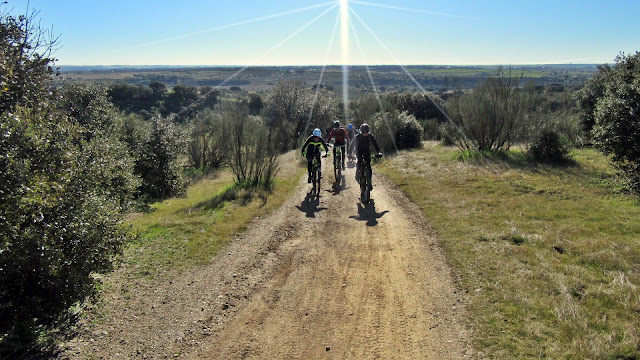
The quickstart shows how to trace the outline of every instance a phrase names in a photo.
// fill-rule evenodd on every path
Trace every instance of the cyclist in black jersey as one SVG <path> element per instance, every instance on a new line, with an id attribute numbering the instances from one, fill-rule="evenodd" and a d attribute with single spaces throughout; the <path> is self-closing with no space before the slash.
<path id="1" fill-rule="evenodd" d="M 322 137 L 322 130 L 315 128 L 313 132 L 306 140 L 302 148 L 302 153 L 303 157 L 306 157 L 308 164 L 308 183 L 311 183 L 312 162 L 314 157 L 316 157 L 320 165 L 321 146 L 325 149 L 325 157 L 328 156 L 329 149 Z"/>
<path id="2" fill-rule="evenodd" d="M 369 125 L 365 123 L 360 126 L 360 134 L 356 135 L 353 146 L 353 151 L 355 151 L 357 159 L 356 170 L 356 181 L 360 182 L 359 181 L 359 171 L 361 164 L 362 166 L 363 159 L 370 160 L 371 156 L 370 147 L 373 144 L 377 152 L 378 157 L 382 156 L 380 148 L 374 136 L 369 133 L 370 129 Z M 367 165 L 370 171 L 371 171 L 370 161 L 366 161 Z"/>

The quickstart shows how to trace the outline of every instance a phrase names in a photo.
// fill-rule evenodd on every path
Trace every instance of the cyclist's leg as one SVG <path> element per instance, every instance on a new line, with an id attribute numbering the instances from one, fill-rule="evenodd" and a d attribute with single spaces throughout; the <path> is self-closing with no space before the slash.
<path id="1" fill-rule="evenodd" d="M 308 183 L 311 183 L 313 167 L 312 161 L 313 163 L 313 157 L 311 156 L 307 156 L 307 160 L 308 176 Z"/>
<path id="2" fill-rule="evenodd" d="M 356 180 L 359 184 L 360 180 L 360 169 L 362 165 L 362 157 L 360 156 L 357 157 L 356 168 L 356 173 L 355 178 L 356 176 Z"/>

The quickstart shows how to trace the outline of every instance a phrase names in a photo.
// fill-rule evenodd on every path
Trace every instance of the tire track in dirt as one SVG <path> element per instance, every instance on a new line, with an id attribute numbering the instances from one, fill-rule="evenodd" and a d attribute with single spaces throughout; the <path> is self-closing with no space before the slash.
<path id="1" fill-rule="evenodd" d="M 333 190 L 327 180 L 333 180 L 333 175 L 324 175 L 322 197 L 318 200 L 309 198 L 306 193 L 311 187 L 304 182 L 293 200 L 295 205 L 285 205 L 278 213 L 288 236 L 283 237 L 277 230 L 252 231 L 250 237 L 270 237 L 276 256 L 264 281 L 246 300 L 236 305 L 233 314 L 224 322 L 215 327 L 211 336 L 175 349 L 183 357 L 195 359 L 322 358 L 387 358 L 460 359 L 472 356 L 465 324 L 464 299 L 457 291 L 446 261 L 417 208 L 412 206 L 400 191 L 374 175 L 373 203 L 364 206 L 358 202 L 359 190 L 353 178 L 354 168 L 346 170 L 346 186 Z"/>

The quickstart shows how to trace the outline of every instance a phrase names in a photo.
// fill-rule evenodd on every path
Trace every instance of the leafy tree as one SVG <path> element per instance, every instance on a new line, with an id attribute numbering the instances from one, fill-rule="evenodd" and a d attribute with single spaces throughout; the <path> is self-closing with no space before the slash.
<path id="1" fill-rule="evenodd" d="M 610 154 L 614 163 L 622 172 L 629 187 L 636 193 L 640 193 L 640 140 L 640 53 L 636 52 L 633 56 L 622 54 L 616 57 L 616 64 L 607 70 L 600 70 L 605 73 L 597 77 L 602 83 L 604 90 L 602 95 L 596 97 L 593 115 L 594 125 L 592 132 L 596 143 L 606 154 Z"/>
<path id="2" fill-rule="evenodd" d="M 262 98 L 259 94 L 254 93 L 250 93 L 249 95 L 249 99 L 248 104 L 249 114 L 255 116 L 260 115 L 263 109 L 264 105 Z"/>
<path id="3" fill-rule="evenodd" d="M 150 87 L 146 87 L 141 85 L 119 84 L 113 84 L 107 91 L 112 103 L 120 109 L 126 112 L 139 112 L 146 109 L 148 111 L 160 107 L 163 96 L 157 93 Z"/>
<path id="4" fill-rule="evenodd" d="M 182 85 L 176 85 L 168 95 L 165 100 L 165 115 L 172 114 L 176 115 L 174 118 L 177 122 L 184 123 L 189 116 L 190 107 L 200 99 L 200 96 L 197 88 L 192 86 Z"/>
<path id="5" fill-rule="evenodd" d="M 36 24 L 35 14 L 17 17 L 6 14 L 0 13 L 0 112 L 12 111 L 16 106 L 31 107 L 37 107 L 41 101 L 48 99 L 52 96 L 52 92 L 43 92 L 44 88 L 48 87 L 51 77 L 55 72 L 52 66 L 53 62 L 52 54 L 57 45 L 57 39 L 47 32 L 40 29 Z"/>
<path id="6" fill-rule="evenodd" d="M 378 142 L 383 151 L 388 152 L 404 149 L 415 148 L 421 147 L 421 143 L 423 130 L 421 126 L 417 121 L 414 116 L 405 112 L 392 111 L 384 113 L 377 113 L 373 118 L 372 127 L 372 131 L 375 135 Z"/>
<path id="7" fill-rule="evenodd" d="M 580 117 L 583 127 L 586 133 L 590 134 L 594 127 L 595 123 L 595 113 L 597 102 L 605 96 L 605 90 L 608 79 L 613 69 L 609 65 L 606 64 L 598 66 L 599 71 L 585 83 L 583 87 L 576 93 L 576 97 L 578 105 L 581 110 Z"/>
<path id="8" fill-rule="evenodd" d="M 21 357 L 46 330 L 60 324 L 70 307 L 95 293 L 97 280 L 92 274 L 110 271 L 114 259 L 129 236 L 122 225 L 124 198 L 119 191 L 132 184 L 117 184 L 117 179 L 129 179 L 127 157 L 114 148 L 120 146 L 107 135 L 111 128 L 108 110 L 103 92 L 63 91 L 59 99 L 52 85 L 53 61 L 49 56 L 55 42 L 46 40 L 45 34 L 33 25 L 32 17 L 3 15 L 0 19 L 0 88 L 2 99 L 0 106 L 0 216 L 0 357 L 10 354 Z"/>
<path id="9" fill-rule="evenodd" d="M 185 185 L 181 178 L 179 160 L 186 148 L 186 139 L 184 135 L 177 127 L 172 119 L 155 116 L 152 122 L 150 132 L 142 145 L 140 156 L 136 161 L 135 172 L 143 179 L 140 188 L 141 197 L 151 200 L 159 200 L 184 194 Z"/>

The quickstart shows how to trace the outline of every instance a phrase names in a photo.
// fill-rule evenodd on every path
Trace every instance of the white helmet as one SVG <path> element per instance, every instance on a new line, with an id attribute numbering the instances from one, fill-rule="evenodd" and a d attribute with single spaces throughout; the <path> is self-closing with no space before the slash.
<path id="1" fill-rule="evenodd" d="M 317 128 L 313 130 L 313 136 L 320 137 L 322 136 L 322 131 L 319 129 Z"/>

